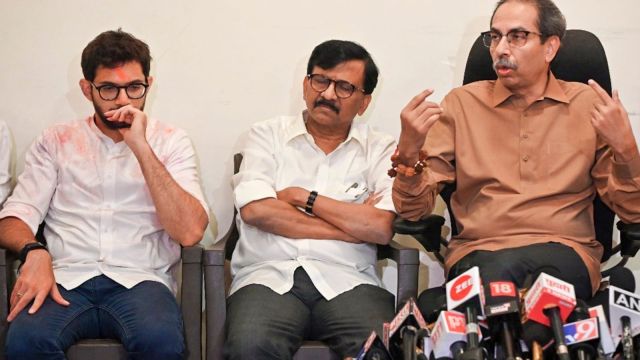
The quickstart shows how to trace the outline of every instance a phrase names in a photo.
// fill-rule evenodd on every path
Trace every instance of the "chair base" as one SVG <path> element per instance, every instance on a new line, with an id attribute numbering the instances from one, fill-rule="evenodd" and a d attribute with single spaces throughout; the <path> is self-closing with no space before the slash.
<path id="1" fill-rule="evenodd" d="M 340 357 L 334 352 L 326 345 L 319 341 L 304 341 L 304 342 L 300 349 L 293 355 L 293 360 L 308 360 L 313 359 L 336 360 L 340 360 Z"/>
<path id="2" fill-rule="evenodd" d="M 70 347 L 67 352 L 67 359 L 72 360 L 88 359 L 95 360 L 100 360 L 127 359 L 128 355 L 121 344 L 118 341 L 109 339 L 92 339 L 88 340 L 82 340 Z"/>

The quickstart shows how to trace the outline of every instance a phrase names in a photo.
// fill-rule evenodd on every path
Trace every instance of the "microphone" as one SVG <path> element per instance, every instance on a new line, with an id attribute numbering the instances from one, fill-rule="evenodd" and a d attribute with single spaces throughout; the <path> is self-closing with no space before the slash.
<path id="1" fill-rule="evenodd" d="M 570 360 L 568 349 L 565 342 L 562 325 L 569 315 L 575 306 L 576 302 L 574 287 L 570 284 L 545 273 L 541 273 L 525 297 L 525 303 L 526 315 L 528 319 L 532 320 L 551 327 L 555 343 L 556 354 L 560 360 Z"/>
<path id="2" fill-rule="evenodd" d="M 363 346 L 354 359 L 359 360 L 391 360 L 393 359 L 389 353 L 383 342 L 374 330 L 370 335 L 364 343 Z"/>
<path id="3" fill-rule="evenodd" d="M 491 281 L 485 288 L 485 301 L 484 312 L 490 328 L 492 338 L 498 338 L 503 350 L 505 359 L 508 360 L 522 359 L 522 355 L 518 340 L 521 328 L 520 323 L 520 312 L 519 299 L 516 287 L 514 283 L 509 281 Z"/>
<path id="4" fill-rule="evenodd" d="M 425 333 L 419 329 L 426 329 L 426 324 L 414 300 L 410 298 L 399 311 L 391 322 L 383 324 L 383 342 L 389 351 L 393 359 L 397 359 L 404 355 L 404 359 L 408 359 L 415 360 L 417 356 L 416 348 L 418 335 Z"/>
<path id="5" fill-rule="evenodd" d="M 450 359 L 454 358 L 454 353 L 459 353 L 461 349 L 464 350 L 466 336 L 465 317 L 462 313 L 455 311 L 448 311 L 446 310 L 441 312 L 431 332 L 431 345 L 433 356 L 437 359 Z"/>
<path id="6" fill-rule="evenodd" d="M 569 348 L 572 358 L 580 360 L 593 360 L 597 355 L 597 348 L 600 335 L 598 329 L 598 318 L 590 316 L 588 306 L 583 300 L 577 300 L 577 304 L 573 312 L 569 318 L 572 322 L 564 325 L 563 329 L 565 340 Z"/>
<path id="7" fill-rule="evenodd" d="M 447 302 L 447 306 L 449 310 L 456 310 L 465 312 L 466 324 L 467 346 L 463 354 L 460 355 L 460 359 L 484 359 L 484 354 L 483 350 L 480 346 L 480 336 L 477 316 L 482 310 L 484 299 L 479 269 L 479 267 L 474 266 L 446 284 Z"/>
<path id="8" fill-rule="evenodd" d="M 609 270 L 608 281 L 605 282 L 606 286 L 603 290 L 599 290 L 588 302 L 591 306 L 590 313 L 592 317 L 597 316 L 599 320 L 600 342 L 602 350 L 605 355 L 610 355 L 615 352 L 620 339 L 617 335 L 615 341 L 609 325 L 612 319 L 610 312 L 610 287 L 613 286 L 629 292 L 634 293 L 636 287 L 634 275 L 628 268 L 622 267 L 615 267 Z"/>
<path id="9" fill-rule="evenodd" d="M 603 354 L 609 357 L 615 352 L 616 348 L 611 333 L 607 318 L 606 313 L 602 305 L 598 305 L 589 308 L 589 315 L 598 319 L 598 325 L 600 336 L 600 348 Z"/>
<path id="10" fill-rule="evenodd" d="M 611 327 L 611 332 L 616 346 L 620 343 L 622 343 L 624 359 L 632 359 L 634 355 L 633 352 L 633 337 L 640 334 L 640 296 L 628 291 L 613 286 L 609 286 L 609 311 Z"/>
<path id="11" fill-rule="evenodd" d="M 424 291 L 419 295 L 417 302 L 418 307 L 426 322 L 431 324 L 436 322 L 441 311 L 447 310 L 447 298 L 445 285 L 439 287 L 431 288 Z"/>

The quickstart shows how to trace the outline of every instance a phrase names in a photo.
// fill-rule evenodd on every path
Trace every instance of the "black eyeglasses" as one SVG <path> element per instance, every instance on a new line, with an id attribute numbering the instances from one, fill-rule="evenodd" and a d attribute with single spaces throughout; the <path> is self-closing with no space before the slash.
<path id="1" fill-rule="evenodd" d="M 109 84 L 98 86 L 91 82 L 92 86 L 98 91 L 99 95 L 103 100 L 107 101 L 111 101 L 115 100 L 118 96 L 121 89 L 124 89 L 126 94 L 129 99 L 139 99 L 143 97 L 146 93 L 146 91 L 149 86 L 148 84 L 140 83 L 136 83 L 120 86 Z"/>
<path id="2" fill-rule="evenodd" d="M 506 36 L 509 45 L 515 47 L 521 47 L 525 45 L 528 39 L 529 35 L 533 34 L 541 37 L 545 35 L 535 32 L 523 30 L 514 30 L 510 31 L 505 35 L 493 30 L 491 31 L 486 31 L 481 33 L 482 39 L 485 46 L 490 48 L 495 47 L 499 44 L 503 36 Z"/>
<path id="3" fill-rule="evenodd" d="M 342 80 L 334 80 L 327 77 L 321 74 L 307 74 L 307 78 L 309 79 L 311 86 L 314 90 L 318 92 L 322 92 L 329 88 L 332 82 L 335 84 L 334 90 L 337 97 L 342 99 L 349 98 L 353 94 L 355 90 L 365 93 L 365 90 L 357 87 L 349 82 Z"/>

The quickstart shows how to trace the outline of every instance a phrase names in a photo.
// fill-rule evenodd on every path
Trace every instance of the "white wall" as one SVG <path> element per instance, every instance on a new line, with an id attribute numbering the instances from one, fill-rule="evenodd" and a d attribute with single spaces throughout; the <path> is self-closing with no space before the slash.
<path id="1" fill-rule="evenodd" d="M 443 1 L 425 0 L 385 1 L 381 0 L 269 1 L 252 0 L 178 1 L 173 0 L 105 1 L 68 0 L 64 1 L 0 0 L 0 118 L 8 123 L 14 135 L 17 174 L 22 170 L 25 151 L 38 133 L 51 124 L 83 117 L 91 113 L 91 107 L 82 96 L 77 83 L 81 77 L 80 54 L 85 45 L 101 31 L 121 27 L 148 42 L 154 58 L 152 72 L 156 79 L 146 108 L 153 116 L 182 127 L 191 135 L 200 158 L 204 189 L 222 234 L 229 225 L 232 207 L 230 180 L 232 154 L 240 150 L 242 137 L 252 123 L 275 115 L 296 113 L 303 108 L 301 85 L 308 56 L 314 46 L 327 39 L 334 38 L 354 40 L 364 45 L 373 55 L 381 70 L 380 84 L 364 120 L 396 136 L 399 132 L 399 111 L 414 94 L 427 87 L 436 88 L 434 99 L 440 100 L 447 91 L 461 82 L 467 52 L 478 33 L 487 29 L 494 0 L 465 0 Z M 640 24 L 637 20 L 640 4 L 637 0 L 602 1 L 598 0 L 558 0 L 557 4 L 567 16 L 569 28 L 586 28 L 597 34 L 607 50 L 614 83 L 631 115 L 636 137 L 640 136 L 640 69 L 637 65 Z M 215 222 L 206 242 L 211 243 L 216 236 Z M 432 275 L 429 282 L 438 282 Z M 640 261 L 634 267 L 640 270 Z"/>

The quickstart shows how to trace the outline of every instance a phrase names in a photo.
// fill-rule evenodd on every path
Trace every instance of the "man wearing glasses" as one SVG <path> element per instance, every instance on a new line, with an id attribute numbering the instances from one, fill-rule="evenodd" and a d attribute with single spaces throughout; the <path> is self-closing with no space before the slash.
<path id="1" fill-rule="evenodd" d="M 254 125 L 250 131 L 240 172 L 233 178 L 235 203 L 240 212 L 240 237 L 231 260 L 233 280 L 228 301 L 228 325 L 225 356 L 231 359 L 290 359 L 305 338 L 323 341 L 342 357 L 355 356 L 366 337 L 375 328 L 379 333 L 383 322 L 392 319 L 394 312 L 394 296 L 382 288 L 375 271 L 376 244 L 387 244 L 392 237 L 393 205 L 391 199 L 391 182 L 385 173 L 385 166 L 395 147 L 392 137 L 375 132 L 366 124 L 353 120 L 366 111 L 377 82 L 378 70 L 368 52 L 360 45 L 347 41 L 330 40 L 319 45 L 312 52 L 302 84 L 306 110 L 297 116 L 275 118 Z"/>
<path id="2" fill-rule="evenodd" d="M 627 114 L 615 91 L 612 99 L 595 81 L 587 85 L 556 80 L 549 66 L 558 51 L 566 26 L 565 18 L 551 0 L 503 0 L 498 2 L 491 20 L 491 30 L 482 34 L 484 43 L 490 50 L 498 80 L 477 82 L 455 89 L 446 96 L 440 106 L 425 100 L 433 91 L 427 90 L 413 98 L 401 113 L 402 130 L 398 146 L 400 163 L 410 168 L 420 160 L 419 150 L 426 150 L 428 165 L 419 177 L 400 171 L 394 181 L 393 196 L 397 211 L 402 217 L 415 220 L 431 212 L 437 195 L 445 183 L 456 182 L 456 190 L 450 200 L 461 232 L 450 243 L 445 265 L 451 279 L 474 265 L 480 266 L 483 278 L 514 281 L 521 288 L 526 277 L 544 267 L 553 274 L 574 285 L 577 297 L 587 299 L 599 288 L 602 247 L 595 239 L 592 218 L 592 203 L 596 190 L 605 203 L 626 222 L 640 222 L 640 157 Z"/>
<path id="3" fill-rule="evenodd" d="M 181 245 L 188 246 L 198 243 L 208 222 L 207 209 L 200 186 L 194 151 L 184 131 L 151 119 L 143 112 L 148 89 L 154 81 L 149 72 L 151 58 L 148 46 L 128 33 L 119 30 L 104 32 L 91 41 L 83 51 L 81 63 L 84 77 L 80 82 L 82 92 L 95 108 L 95 114 L 83 120 L 58 125 L 48 129 L 37 139 L 26 155 L 24 170 L 13 193 L 0 213 L 0 244 L 20 254 L 21 268 L 10 298 L 9 328 L 6 343 L 8 359 L 64 359 L 66 349 L 82 338 L 116 338 L 133 357 L 140 359 L 182 359 L 185 350 L 181 314 L 174 295 L 177 288 L 174 273 L 179 262 Z M 46 246 L 36 241 L 34 235 L 43 220 Z"/>

